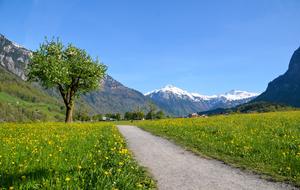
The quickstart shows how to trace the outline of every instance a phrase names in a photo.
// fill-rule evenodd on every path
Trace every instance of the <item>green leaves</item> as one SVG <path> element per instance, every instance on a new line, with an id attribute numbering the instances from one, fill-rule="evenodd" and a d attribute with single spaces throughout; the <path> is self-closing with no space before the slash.
<path id="1" fill-rule="evenodd" d="M 73 89 L 75 95 L 79 95 L 80 93 L 84 93 L 99 88 L 100 80 L 104 78 L 106 70 L 107 70 L 106 66 L 99 62 L 98 59 L 93 59 L 87 54 L 85 50 L 76 47 L 70 44 L 65 47 L 59 40 L 53 41 L 55 40 L 49 41 L 46 40 L 40 47 L 37 51 L 34 52 L 32 57 L 31 62 L 28 67 L 28 76 L 29 80 L 33 81 L 37 81 L 41 82 L 44 87 L 48 88 L 62 86 L 65 93 Z"/>

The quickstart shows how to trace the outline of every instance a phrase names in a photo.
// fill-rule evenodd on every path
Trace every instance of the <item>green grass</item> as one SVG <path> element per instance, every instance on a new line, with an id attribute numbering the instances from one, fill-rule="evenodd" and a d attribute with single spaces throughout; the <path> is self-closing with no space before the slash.
<path id="1" fill-rule="evenodd" d="M 127 149 L 124 141 L 117 129 L 112 123 L 92 123 L 80 124 L 48 123 L 16 124 L 14 123 L 0 123 L 0 189 L 7 189 L 11 188 L 18 189 L 133 189 L 151 189 L 155 187 L 153 181 L 148 177 L 143 168 L 139 167 L 133 159 L 131 154 Z"/>
<path id="2" fill-rule="evenodd" d="M 300 111 L 292 111 L 290 112 L 279 112 L 260 114 L 238 114 L 226 116 L 216 116 L 207 118 L 185 119 L 172 119 L 153 121 L 146 121 L 134 122 L 133 124 L 138 126 L 145 130 L 157 135 L 170 139 L 179 144 L 201 155 L 221 160 L 231 165 L 253 171 L 263 175 L 265 177 L 280 181 L 287 181 L 299 186 L 300 184 Z"/>

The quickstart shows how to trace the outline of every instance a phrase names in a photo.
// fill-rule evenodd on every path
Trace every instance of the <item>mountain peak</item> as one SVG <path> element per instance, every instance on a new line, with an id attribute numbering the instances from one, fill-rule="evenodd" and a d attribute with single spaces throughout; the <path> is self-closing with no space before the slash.
<path id="1" fill-rule="evenodd" d="M 258 93 L 254 93 L 245 91 L 237 90 L 231 90 L 223 94 L 219 95 L 219 97 L 223 97 L 229 100 L 238 100 L 250 98 L 255 97 L 259 95 Z"/>
<path id="2" fill-rule="evenodd" d="M 288 70 L 282 75 L 281 75 L 269 83 L 267 88 L 265 92 L 255 99 L 255 101 L 264 101 L 284 104 L 297 107 L 300 107 L 300 100 L 299 102 L 300 93 L 300 46 L 299 48 L 295 50 L 290 60 Z"/>
<path id="3" fill-rule="evenodd" d="M 167 86 L 166 84 L 164 88 L 177 88 L 175 86 L 171 84 L 167 84 Z"/>
<path id="4" fill-rule="evenodd" d="M 164 87 L 163 88 L 151 91 L 152 92 L 145 93 L 145 96 L 152 96 L 150 95 L 159 93 L 166 94 L 172 95 L 170 94 L 172 94 L 176 96 L 178 96 L 182 98 L 187 98 L 194 99 L 193 95 L 192 95 L 188 92 L 173 85 L 172 85 L 169 84 Z"/>
<path id="5" fill-rule="evenodd" d="M 290 61 L 289 66 L 288 72 L 297 73 L 299 73 L 300 71 L 300 46 L 299 48 L 295 50 L 292 56 Z"/>
<path id="6" fill-rule="evenodd" d="M 170 85 L 167 85 L 159 90 L 161 91 L 165 91 L 166 92 L 167 91 L 179 94 L 185 94 L 188 92 L 184 90 L 173 85 L 169 84 Z"/>
<path id="7" fill-rule="evenodd" d="M 233 89 L 229 91 L 224 94 L 235 94 L 242 91 Z"/>

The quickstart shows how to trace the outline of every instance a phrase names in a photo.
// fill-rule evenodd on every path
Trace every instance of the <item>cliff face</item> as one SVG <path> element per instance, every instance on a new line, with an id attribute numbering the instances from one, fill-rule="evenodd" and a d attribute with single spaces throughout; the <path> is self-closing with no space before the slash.
<path id="1" fill-rule="evenodd" d="M 23 80 L 25 80 L 26 79 L 25 72 L 24 73 L 27 64 L 29 63 L 29 60 L 31 53 L 30 51 L 20 46 L 9 40 L 2 35 L 0 33 L 0 65 L 10 72 L 18 76 Z"/>
<path id="2" fill-rule="evenodd" d="M 291 106 L 300 107 L 300 48 L 298 48 L 293 54 L 289 64 L 289 67 L 287 71 L 282 75 L 275 79 L 271 82 L 269 83 L 267 88 L 266 91 L 256 98 L 254 101 L 264 101 L 276 103 L 281 103 L 286 104 Z"/>

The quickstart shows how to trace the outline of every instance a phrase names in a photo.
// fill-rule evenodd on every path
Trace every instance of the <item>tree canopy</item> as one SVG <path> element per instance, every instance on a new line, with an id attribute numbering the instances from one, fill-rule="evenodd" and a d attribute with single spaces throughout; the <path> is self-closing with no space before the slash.
<path id="1" fill-rule="evenodd" d="M 66 107 L 66 122 L 72 122 L 72 114 L 74 105 L 75 97 L 79 95 L 96 89 L 100 87 L 101 81 L 105 76 L 107 68 L 104 64 L 100 63 L 98 59 L 93 59 L 85 50 L 78 48 L 71 44 L 64 46 L 61 41 L 57 39 L 58 40 L 45 41 L 37 51 L 33 52 L 30 64 L 28 66 L 28 79 L 31 81 L 38 81 L 46 88 L 51 88 L 56 87 L 59 91 L 62 97 Z"/>

